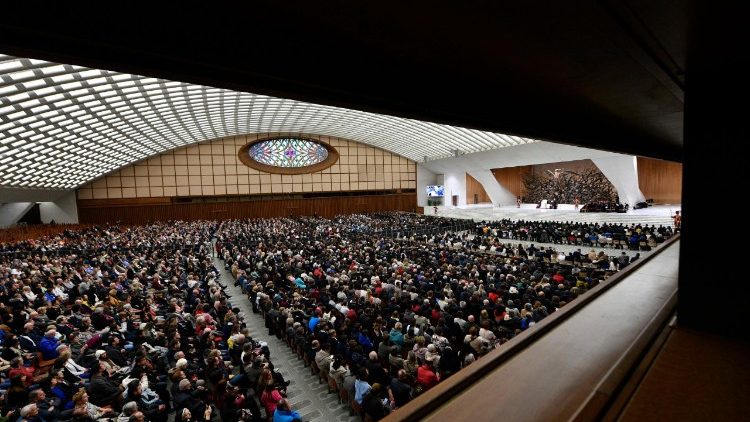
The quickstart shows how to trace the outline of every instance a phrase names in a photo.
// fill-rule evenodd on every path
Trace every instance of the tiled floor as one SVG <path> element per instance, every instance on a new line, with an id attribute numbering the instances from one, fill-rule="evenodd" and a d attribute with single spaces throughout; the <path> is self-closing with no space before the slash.
<path id="1" fill-rule="evenodd" d="M 546 221 L 617 223 L 639 223 L 659 225 L 672 225 L 672 216 L 676 210 L 680 210 L 680 205 L 659 205 L 637 210 L 632 210 L 626 213 L 582 213 L 573 209 L 537 209 L 532 205 L 525 204 L 521 209 L 514 206 L 504 207 L 495 207 L 480 204 L 464 207 L 439 207 L 438 216 L 453 218 L 472 219 L 476 221 L 505 219 L 535 221 Z M 432 207 L 425 207 L 426 212 L 431 213 Z"/>
<path id="2" fill-rule="evenodd" d="M 245 320 L 253 338 L 267 342 L 271 353 L 271 358 L 276 368 L 280 370 L 286 380 L 291 381 L 287 391 L 292 408 L 302 414 L 302 420 L 312 422 L 323 421 L 358 421 L 359 419 L 349 415 L 348 407 L 338 403 L 336 394 L 329 394 L 327 385 L 319 383 L 317 375 L 311 375 L 310 367 L 305 367 L 303 363 L 291 350 L 285 342 L 274 336 L 269 336 L 261 316 L 252 312 L 251 304 L 246 295 L 242 294 L 240 287 L 235 287 L 230 272 L 224 269 L 224 262 L 214 257 L 214 265 L 221 270 L 223 283 L 229 286 L 227 293 L 231 294 L 230 303 L 234 306 L 239 307 L 246 316 Z"/>

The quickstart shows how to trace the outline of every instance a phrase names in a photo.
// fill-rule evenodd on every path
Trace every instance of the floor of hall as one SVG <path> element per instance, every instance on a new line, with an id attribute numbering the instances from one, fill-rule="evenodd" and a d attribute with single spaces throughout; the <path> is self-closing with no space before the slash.
<path id="1" fill-rule="evenodd" d="M 523 204 L 521 208 L 514 206 L 492 206 L 492 204 L 478 204 L 458 207 L 446 206 L 438 207 L 438 216 L 451 218 L 470 219 L 477 221 L 488 221 L 504 219 L 534 221 L 551 221 L 601 223 L 621 223 L 625 224 L 638 223 L 671 226 L 673 222 L 672 216 L 682 208 L 679 204 L 669 205 L 656 205 L 641 209 L 629 211 L 625 213 L 583 213 L 569 205 L 556 209 L 537 209 L 534 204 Z M 425 213 L 433 215 L 434 207 L 425 207 Z"/>
<path id="2" fill-rule="evenodd" d="M 253 338 L 268 343 L 272 362 L 290 384 L 287 388 L 287 397 L 290 402 L 292 409 L 300 413 L 303 421 L 309 422 L 340 421 L 359 421 L 357 417 L 350 416 L 348 406 L 344 404 L 339 404 L 336 394 L 328 393 L 328 385 L 319 383 L 317 375 L 312 375 L 309 367 L 305 367 L 303 363 L 285 342 L 274 336 L 269 336 L 262 317 L 258 314 L 254 314 L 248 297 L 242 293 L 240 288 L 234 285 L 231 273 L 224 269 L 224 262 L 215 256 L 214 264 L 222 273 L 221 281 L 228 286 L 227 293 L 231 296 L 229 301 L 233 307 L 238 307 L 245 315 L 245 321 Z"/>
<path id="3" fill-rule="evenodd" d="M 319 383 L 317 375 L 312 375 L 309 367 L 305 367 L 303 363 L 285 342 L 274 336 L 269 336 L 262 317 L 257 314 L 253 314 L 250 301 L 234 283 L 230 272 L 224 269 L 224 262 L 214 257 L 214 265 L 221 271 L 223 283 L 228 286 L 227 293 L 231 295 L 230 302 L 233 307 L 238 307 L 246 315 L 245 320 L 253 338 L 268 343 L 272 360 L 285 379 L 291 382 L 287 390 L 292 409 L 298 411 L 302 416 L 302 420 L 311 422 L 324 421 L 357 421 L 361 419 L 350 415 L 348 406 L 338 403 L 336 394 L 329 394 L 327 385 Z M 633 223 L 642 223 L 658 225 L 671 225 L 674 210 L 680 210 L 679 206 L 655 206 L 622 214 L 614 213 L 583 213 L 573 210 L 541 210 L 533 208 L 495 207 L 478 205 L 459 208 L 441 207 L 437 215 L 452 218 L 472 219 L 476 221 L 505 219 L 539 221 L 543 220 L 584 222 Z M 552 247 L 558 251 L 569 252 L 583 247 L 574 245 L 544 244 L 514 240 L 509 240 L 510 243 L 527 245 L 533 243 L 538 246 Z M 609 255 L 619 255 L 623 250 L 595 247 L 596 251 L 603 250 Z M 636 252 L 625 250 L 627 254 L 632 256 Z M 642 256 L 650 254 L 640 251 Z M 583 248 L 584 253 L 591 248 Z"/>

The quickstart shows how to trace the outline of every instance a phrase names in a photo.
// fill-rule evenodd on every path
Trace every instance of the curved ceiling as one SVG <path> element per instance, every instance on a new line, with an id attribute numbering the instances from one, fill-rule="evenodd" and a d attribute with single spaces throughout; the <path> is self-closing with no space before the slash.
<path id="1" fill-rule="evenodd" d="M 0 186 L 36 188 L 74 188 L 121 167 L 169 150 L 190 144 L 227 136 L 250 133 L 285 132 L 331 135 L 372 145 L 417 161 L 435 159 L 533 142 L 532 139 L 309 103 L 167 80 L 30 59 L 0 55 Z"/>

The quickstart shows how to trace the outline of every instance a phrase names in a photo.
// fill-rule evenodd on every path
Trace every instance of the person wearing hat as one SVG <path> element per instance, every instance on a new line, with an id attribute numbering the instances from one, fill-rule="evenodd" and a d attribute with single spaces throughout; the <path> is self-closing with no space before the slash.
<path id="1" fill-rule="evenodd" d="M 95 356 L 98 361 L 104 366 L 105 373 L 106 373 L 110 376 L 112 376 L 121 368 L 113 362 L 108 356 L 106 350 L 100 349 L 95 352 Z"/>

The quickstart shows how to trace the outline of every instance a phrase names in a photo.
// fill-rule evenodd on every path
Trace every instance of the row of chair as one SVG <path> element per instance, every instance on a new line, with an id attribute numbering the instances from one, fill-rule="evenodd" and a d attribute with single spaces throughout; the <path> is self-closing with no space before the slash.
<path id="1" fill-rule="evenodd" d="M 349 414 L 353 416 L 357 415 L 365 422 L 371 422 L 371 418 L 365 414 L 364 410 L 361 405 L 356 402 L 346 389 L 340 388 L 334 379 L 330 377 L 327 371 L 321 371 L 316 363 L 303 349 L 301 345 L 295 344 L 294 338 L 281 333 L 277 330 L 276 334 L 280 339 L 285 340 L 287 344 L 297 356 L 303 362 L 305 367 L 309 367 L 312 375 L 317 375 L 319 383 L 327 385 L 329 394 L 336 394 L 339 403 L 347 406 L 349 410 Z"/>

